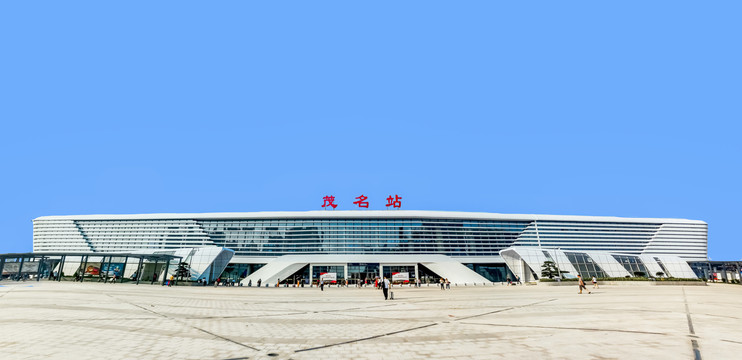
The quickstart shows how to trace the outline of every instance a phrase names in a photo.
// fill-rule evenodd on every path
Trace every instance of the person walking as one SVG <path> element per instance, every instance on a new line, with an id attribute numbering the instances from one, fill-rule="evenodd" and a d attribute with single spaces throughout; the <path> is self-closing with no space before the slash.
<path id="1" fill-rule="evenodd" d="M 168 282 L 168 287 L 172 287 L 174 280 L 174 275 L 171 274 L 169 279 Z"/>
<path id="2" fill-rule="evenodd" d="M 322 292 L 324 289 L 324 281 L 320 281 L 320 282 L 319 286 Z"/>
<path id="3" fill-rule="evenodd" d="M 594 289 L 599 288 L 598 286 L 597 279 L 594 275 L 592 278 L 592 282 L 593 286 Z"/>
<path id="4" fill-rule="evenodd" d="M 446 284 L 446 289 L 450 290 L 450 283 L 451 285 L 450 281 L 446 278 L 445 280 Z"/>
<path id="5" fill-rule="evenodd" d="M 582 294 L 582 290 L 584 289 L 587 290 L 587 289 L 584 282 L 583 278 L 578 274 L 579 292 L 579 294 Z M 591 293 L 588 289 L 588 294 L 592 294 Z"/>
<path id="6" fill-rule="evenodd" d="M 383 280 L 381 283 L 381 285 L 385 299 L 386 300 L 388 300 L 388 296 L 390 284 L 388 279 L 385 276 Z"/>
<path id="7" fill-rule="evenodd" d="M 262 285 L 261 284 L 262 279 L 258 279 L 257 282 L 257 286 L 258 288 Z"/>
<path id="8" fill-rule="evenodd" d="M 445 282 L 443 278 L 441 278 L 440 281 L 440 286 L 441 290 L 445 290 Z"/>

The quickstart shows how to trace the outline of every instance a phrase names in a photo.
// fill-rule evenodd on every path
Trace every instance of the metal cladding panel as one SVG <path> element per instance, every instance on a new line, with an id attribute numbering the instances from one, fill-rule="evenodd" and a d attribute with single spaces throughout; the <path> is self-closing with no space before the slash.
<path id="1" fill-rule="evenodd" d="M 631 276 L 631 274 L 626 270 L 624 266 L 619 263 L 610 253 L 590 251 L 586 253 L 601 268 L 608 276 L 613 277 L 620 277 Z"/>
<path id="2" fill-rule="evenodd" d="M 697 275 L 695 273 L 689 265 L 687 261 L 676 256 L 669 256 L 666 255 L 662 256 L 657 256 L 663 264 L 669 273 L 669 276 L 677 278 L 688 278 L 697 279 Z"/>
<path id="3" fill-rule="evenodd" d="M 403 210 L 392 211 L 333 211 L 171 214 L 51 216 L 34 219 L 34 251 L 126 252 L 142 249 L 169 249 L 215 245 L 232 249 L 239 258 L 256 257 L 272 258 L 293 254 L 437 254 L 454 257 L 464 262 L 497 257 L 500 251 L 509 247 L 540 247 L 565 251 L 608 251 L 634 255 L 676 255 L 688 260 L 706 260 L 706 222 L 681 219 L 651 219 L 586 216 L 532 215 Z M 556 254 L 557 261 L 561 262 L 566 259 Z"/>
<path id="4" fill-rule="evenodd" d="M 33 252 L 89 252 L 93 251 L 91 244 L 85 239 L 73 220 L 65 219 L 55 219 L 57 220 L 34 221 L 33 232 Z"/>
<path id="5" fill-rule="evenodd" d="M 668 223 L 661 226 L 641 253 L 647 255 L 672 255 L 680 257 L 688 261 L 703 261 L 707 260 L 707 236 L 708 228 L 707 224 L 683 223 Z"/>
<path id="6" fill-rule="evenodd" d="M 664 273 L 665 272 L 654 258 L 653 256 L 645 255 L 640 255 L 639 257 L 642 262 L 646 267 L 649 273 L 647 274 L 650 276 L 657 276 L 656 274 L 660 272 Z M 665 274 L 665 276 L 669 276 L 669 274 Z"/>
<path id="7" fill-rule="evenodd" d="M 516 272 L 513 268 L 519 269 L 523 267 L 516 262 L 523 260 L 534 274 L 540 278 L 542 266 L 546 261 L 552 261 L 562 273 L 564 277 L 575 277 L 578 273 L 565 254 L 561 251 L 553 249 L 545 249 L 534 247 L 514 247 L 501 251 L 501 255 L 505 260 L 507 265 L 511 267 L 511 271 Z M 527 271 L 520 269 L 521 278 L 527 280 L 529 276 Z"/>

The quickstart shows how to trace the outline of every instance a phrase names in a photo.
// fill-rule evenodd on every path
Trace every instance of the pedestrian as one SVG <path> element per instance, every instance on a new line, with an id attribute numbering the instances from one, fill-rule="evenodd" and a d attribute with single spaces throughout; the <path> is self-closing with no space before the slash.
<path id="1" fill-rule="evenodd" d="M 157 273 L 154 273 L 153 276 L 153 282 L 156 282 L 157 280 Z"/>
<path id="2" fill-rule="evenodd" d="M 261 285 L 261 283 L 262 279 L 258 279 L 257 282 L 257 287 L 260 287 Z"/>
<path id="3" fill-rule="evenodd" d="M 598 286 L 597 279 L 594 275 L 592 278 L 592 279 L 593 288 L 596 289 L 594 288 L 599 288 Z"/>
<path id="4" fill-rule="evenodd" d="M 174 275 L 171 274 L 168 282 L 168 287 L 171 287 L 173 285 L 174 279 Z M 115 275 L 114 276 L 115 278 Z"/>
<path id="5" fill-rule="evenodd" d="M 508 286 L 512 285 L 512 281 L 510 277 L 508 275 L 507 280 L 507 282 Z"/>
<path id="6" fill-rule="evenodd" d="M 522 285 L 522 284 L 518 275 L 515 275 L 516 280 L 516 284 L 521 285 Z"/>
<path id="7" fill-rule="evenodd" d="M 450 284 L 451 284 L 449 280 L 447 278 L 445 279 L 446 283 L 446 287 L 449 291 L 450 289 Z"/>
<path id="8" fill-rule="evenodd" d="M 248 282 L 247 286 L 250 287 L 252 286 L 252 282 L 251 278 Z"/>
<path id="9" fill-rule="evenodd" d="M 383 280 L 381 283 L 381 285 L 385 299 L 386 300 L 388 300 L 388 296 L 390 284 L 388 279 L 385 276 Z"/>
<path id="10" fill-rule="evenodd" d="M 440 281 L 440 286 L 441 290 L 445 290 L 445 283 L 443 278 L 441 278 Z"/>
<path id="11" fill-rule="evenodd" d="M 582 290 L 584 289 L 587 290 L 587 289 L 584 282 L 583 278 L 578 274 L 579 292 L 579 294 L 582 294 Z M 592 294 L 591 293 L 588 289 L 588 294 Z"/>
<path id="12" fill-rule="evenodd" d="M 322 292 L 323 290 L 324 292 L 324 281 L 321 281 L 320 279 L 320 284 L 319 286 Z"/>

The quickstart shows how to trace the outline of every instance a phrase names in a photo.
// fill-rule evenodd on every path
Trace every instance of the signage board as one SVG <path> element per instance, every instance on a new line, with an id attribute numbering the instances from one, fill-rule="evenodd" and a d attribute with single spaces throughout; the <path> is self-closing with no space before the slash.
<path id="1" fill-rule="evenodd" d="M 392 281 L 409 281 L 409 273 L 407 272 L 396 272 L 392 274 Z"/>
<path id="2" fill-rule="evenodd" d="M 336 281 L 337 279 L 337 274 L 335 273 L 331 273 L 327 272 L 325 273 L 321 273 L 320 276 L 320 281 Z"/>

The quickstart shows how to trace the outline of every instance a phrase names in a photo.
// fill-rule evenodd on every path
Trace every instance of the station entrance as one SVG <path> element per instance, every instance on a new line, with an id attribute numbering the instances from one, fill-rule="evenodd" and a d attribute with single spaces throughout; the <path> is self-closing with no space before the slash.
<path id="1" fill-rule="evenodd" d="M 376 278 L 379 277 L 379 263 L 347 263 L 348 273 L 348 281 L 349 285 L 368 284 L 373 284 Z"/>

